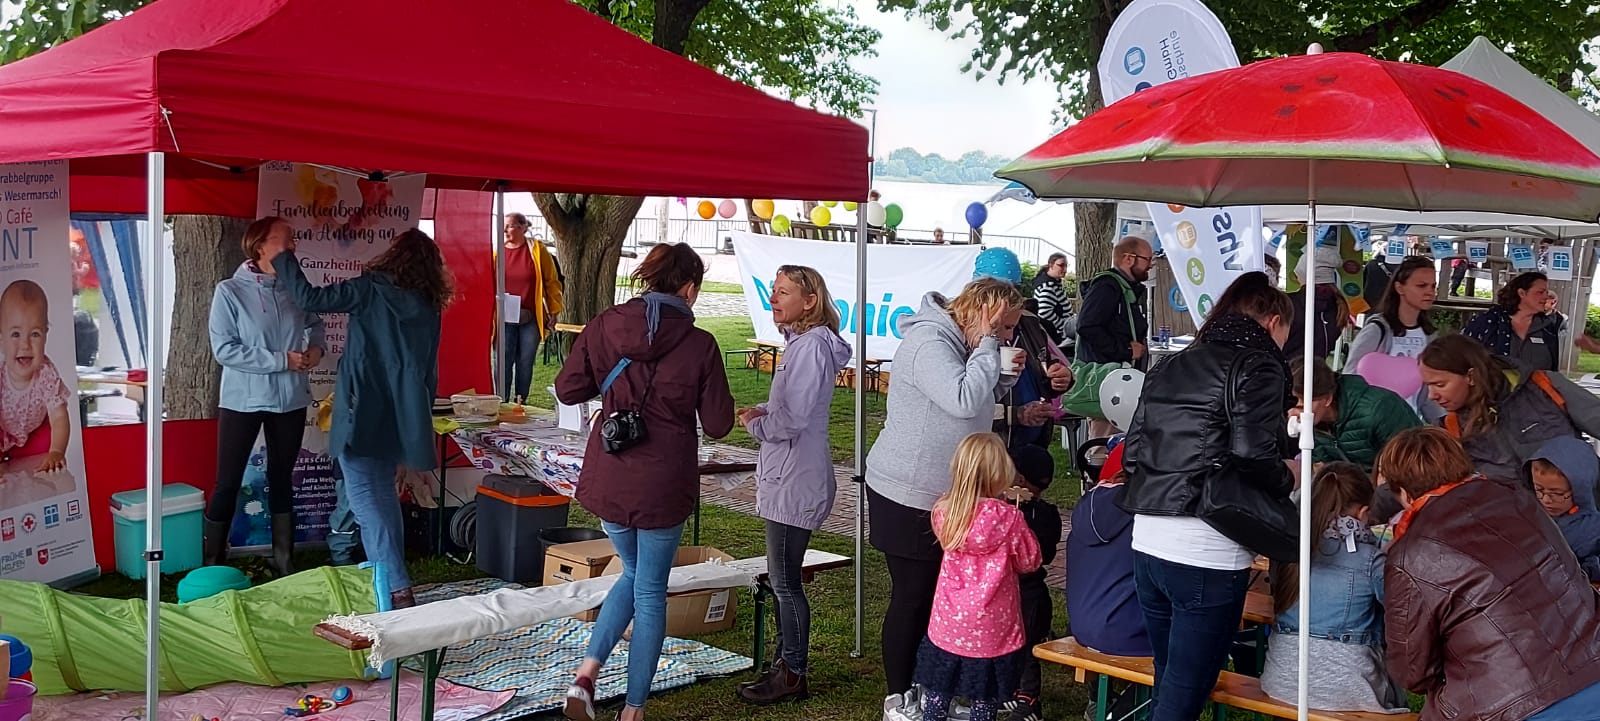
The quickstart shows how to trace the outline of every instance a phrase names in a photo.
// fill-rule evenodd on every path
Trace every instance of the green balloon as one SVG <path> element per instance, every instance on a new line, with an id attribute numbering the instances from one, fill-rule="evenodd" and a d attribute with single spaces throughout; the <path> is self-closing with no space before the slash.
<path id="1" fill-rule="evenodd" d="M 777 234 L 787 234 L 791 228 L 791 221 L 787 216 L 780 214 L 774 216 L 771 221 L 771 227 L 773 232 Z"/>
<path id="2" fill-rule="evenodd" d="M 891 203 L 885 207 L 886 221 L 886 225 L 891 228 L 897 228 L 902 222 L 904 218 L 904 213 L 902 208 L 896 204 Z"/>

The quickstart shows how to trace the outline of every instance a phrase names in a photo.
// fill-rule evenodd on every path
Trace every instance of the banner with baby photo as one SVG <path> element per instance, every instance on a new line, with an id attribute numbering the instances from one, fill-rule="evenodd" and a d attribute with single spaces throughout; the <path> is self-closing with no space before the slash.
<path id="1" fill-rule="evenodd" d="M 0 165 L 0 349 L 3 353 L 0 386 L 0 579 L 53 582 L 96 571 L 88 513 L 77 386 L 67 161 L 50 161 Z"/>
<path id="2" fill-rule="evenodd" d="M 270 162 L 260 168 L 257 217 L 278 216 L 295 228 L 296 254 L 309 281 L 316 286 L 328 285 L 360 275 L 368 263 L 384 253 L 395 236 L 418 226 L 426 175 L 414 174 L 386 179 L 298 163 Z M 328 454 L 327 434 L 317 426 L 318 413 L 332 393 L 346 338 L 346 317 L 342 314 L 323 314 L 326 347 L 321 361 L 310 373 L 311 390 L 315 403 L 308 414 L 308 423 L 293 475 L 298 543 L 320 543 L 328 539 L 329 517 L 336 504 L 335 464 Z M 258 439 L 246 469 L 230 540 L 234 548 L 262 547 L 270 544 L 270 514 L 267 506 L 264 439 Z"/>

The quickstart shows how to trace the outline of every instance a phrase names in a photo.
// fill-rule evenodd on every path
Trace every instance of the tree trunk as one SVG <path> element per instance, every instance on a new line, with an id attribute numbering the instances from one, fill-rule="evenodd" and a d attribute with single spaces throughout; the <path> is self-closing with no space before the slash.
<path id="1" fill-rule="evenodd" d="M 220 216 L 180 215 L 173 217 L 175 288 L 164 400 L 164 406 L 168 420 L 206 419 L 215 417 L 220 391 L 220 368 L 210 351 L 209 318 L 211 302 L 216 284 L 232 274 L 243 260 L 240 238 L 248 224 L 248 220 Z"/>
<path id="2" fill-rule="evenodd" d="M 1112 254 L 1117 214 L 1117 205 L 1110 203 L 1074 203 L 1075 227 L 1075 245 L 1079 278 L 1087 278 L 1100 271 L 1112 267 Z M 1094 113 L 1104 108 L 1101 92 L 1098 71 L 1091 65 L 1086 99 L 1087 113 Z M 1110 19 L 1105 19 L 1103 31 L 1098 22 L 1096 27 L 1102 47 L 1110 26 Z M 1099 57 L 1098 48 L 1090 57 Z"/>
<path id="3" fill-rule="evenodd" d="M 644 197 L 553 194 L 536 193 L 533 198 L 550 226 L 556 240 L 557 253 L 566 276 L 564 288 L 565 309 L 561 316 L 563 322 L 582 326 L 615 303 L 616 277 L 622 245 L 630 226 L 644 203 Z"/>

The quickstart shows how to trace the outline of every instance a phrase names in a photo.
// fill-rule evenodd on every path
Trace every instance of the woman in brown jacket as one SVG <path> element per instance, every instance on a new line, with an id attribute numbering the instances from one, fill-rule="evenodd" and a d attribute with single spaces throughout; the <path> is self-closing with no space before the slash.
<path id="1" fill-rule="evenodd" d="M 1444 429 L 1428 427 L 1405 430 L 1390 441 L 1378 459 L 1378 470 L 1407 509 L 1397 526 L 1385 574 L 1388 671 L 1409 690 L 1427 696 L 1422 721 L 1574 721 L 1600 718 L 1600 600 L 1566 542 L 1530 492 L 1478 476 L 1462 447 Z"/>
<path id="2" fill-rule="evenodd" d="M 697 415 L 706 435 L 721 439 L 734 425 L 734 406 L 718 346 L 710 333 L 695 327 L 692 309 L 706 272 L 702 259 L 686 244 L 657 245 L 633 274 L 635 283 L 646 291 L 642 296 L 602 313 L 579 335 L 555 385 L 561 402 L 574 405 L 600 396 L 603 404 L 598 427 L 590 435 L 576 496 L 582 507 L 599 517 L 623 564 L 622 574 L 610 592 L 593 627 L 586 655 L 568 692 L 565 711 L 569 719 L 593 721 L 594 680 L 631 621 L 633 625 L 628 665 L 627 704 L 619 718 L 623 721 L 641 720 L 665 636 L 667 582 L 685 522 L 693 510 L 699 492 Z"/>

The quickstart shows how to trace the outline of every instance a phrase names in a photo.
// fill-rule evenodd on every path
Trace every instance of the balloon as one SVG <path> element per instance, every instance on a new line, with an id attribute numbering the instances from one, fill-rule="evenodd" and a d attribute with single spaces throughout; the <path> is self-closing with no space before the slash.
<path id="1" fill-rule="evenodd" d="M 842 204 L 844 210 L 849 211 L 855 211 L 858 207 L 858 203 L 851 201 L 844 201 Z"/>
<path id="2" fill-rule="evenodd" d="M 813 208 L 810 214 L 810 218 L 813 224 L 819 226 L 828 226 L 831 222 L 831 213 L 827 207 L 822 206 L 818 206 Z"/>
<path id="3" fill-rule="evenodd" d="M 791 228 L 791 221 L 787 216 L 780 214 L 774 216 L 771 220 L 771 227 L 773 232 L 780 235 L 787 234 Z"/>
<path id="4" fill-rule="evenodd" d="M 1416 359 L 1379 353 L 1370 353 L 1361 357 L 1356 366 L 1356 372 L 1372 385 L 1389 390 L 1406 399 L 1414 399 L 1422 388 L 1422 380 Z M 1303 388 L 1296 387 L 1292 389 L 1298 394 Z"/>
<path id="5" fill-rule="evenodd" d="M 711 219 L 716 213 L 716 207 L 710 200 L 703 200 L 698 203 L 697 208 L 697 213 L 701 219 Z"/>
<path id="6" fill-rule="evenodd" d="M 976 202 L 972 202 L 967 208 L 965 212 L 965 217 L 970 227 L 975 228 L 981 228 L 987 219 L 987 209 L 982 203 Z"/>
<path id="7" fill-rule="evenodd" d="M 1140 400 L 1145 374 L 1140 371 L 1132 369 L 1119 369 L 1106 376 L 1101 383 L 1099 391 L 1101 411 L 1107 421 L 1112 422 L 1118 429 L 1128 430 Z"/>
<path id="8" fill-rule="evenodd" d="M 724 200 L 719 204 L 718 212 L 721 217 L 725 219 L 732 218 L 736 212 L 736 206 L 733 200 Z"/>
<path id="9" fill-rule="evenodd" d="M 752 202 L 752 208 L 758 217 L 765 220 L 771 220 L 775 212 L 775 204 L 773 200 L 767 199 L 757 199 Z"/>
<path id="10" fill-rule="evenodd" d="M 821 201 L 821 205 L 828 208 L 832 208 L 838 206 L 838 201 Z"/>
<path id="11" fill-rule="evenodd" d="M 885 206 L 885 222 L 888 227 L 893 228 L 897 228 L 902 222 L 904 218 L 904 213 L 902 208 L 896 204 L 892 203 Z"/>
<path id="12" fill-rule="evenodd" d="M 866 206 L 866 218 L 869 225 L 875 227 L 883 227 L 886 220 L 886 209 L 882 204 L 875 201 L 871 201 Z"/>

